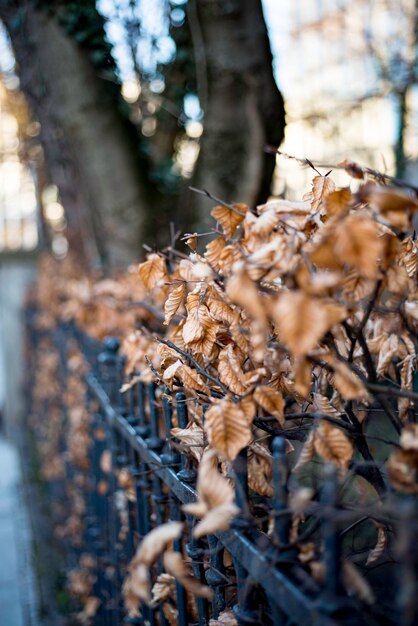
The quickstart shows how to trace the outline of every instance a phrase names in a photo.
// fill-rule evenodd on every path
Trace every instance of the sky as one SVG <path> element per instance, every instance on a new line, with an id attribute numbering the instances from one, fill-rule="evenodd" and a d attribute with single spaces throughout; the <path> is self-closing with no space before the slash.
<path id="1" fill-rule="evenodd" d="M 126 45 L 124 32 L 115 15 L 115 3 L 119 6 L 125 15 L 130 15 L 129 0 L 120 0 L 116 3 L 112 0 L 98 0 L 99 10 L 110 20 L 106 27 L 107 34 L 114 47 L 113 52 L 118 64 L 122 79 L 129 79 L 132 69 L 129 50 Z M 287 42 L 286 13 L 283 9 L 283 0 L 262 0 L 266 23 L 268 28 L 274 61 L 274 68 L 276 80 L 282 89 L 284 85 L 286 73 L 283 65 L 279 73 L 279 59 Z M 163 3 L 155 0 L 142 0 L 138 4 L 137 15 L 148 32 L 152 33 L 159 37 L 160 43 L 159 57 L 162 62 L 169 59 L 173 51 L 173 43 L 166 31 L 164 15 L 162 8 Z M 151 53 L 148 41 L 142 41 L 140 51 L 140 55 L 143 62 L 152 64 L 155 57 L 155 52 Z M 171 5 L 177 5 L 177 11 L 181 12 L 185 0 L 171 0 Z"/>

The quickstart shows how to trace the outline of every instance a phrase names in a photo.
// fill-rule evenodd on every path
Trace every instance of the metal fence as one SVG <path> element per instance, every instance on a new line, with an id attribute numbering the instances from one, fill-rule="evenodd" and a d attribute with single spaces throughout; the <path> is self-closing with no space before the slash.
<path id="1" fill-rule="evenodd" d="M 94 596 L 100 599 L 100 605 L 93 619 L 94 625 L 113 626 L 124 624 L 163 625 L 177 623 L 181 626 L 214 624 L 225 607 L 231 607 L 239 625 L 312 626 L 400 624 L 411 626 L 417 622 L 416 580 L 417 572 L 416 510 L 408 498 L 401 501 L 395 513 L 384 505 L 372 514 L 385 520 L 399 537 L 396 544 L 399 562 L 385 592 L 387 601 L 384 606 L 378 603 L 370 606 L 357 597 L 348 595 L 343 583 L 342 527 L 358 523 L 359 515 L 340 505 L 338 476 L 332 467 L 326 467 L 316 514 L 316 527 L 323 550 L 321 559 L 325 566 L 325 578 L 322 584 L 317 583 L 297 557 L 297 546 L 289 542 L 291 515 L 288 503 L 288 470 L 284 439 L 271 437 L 270 446 L 273 456 L 273 496 L 261 502 L 248 490 L 246 450 L 240 453 L 233 465 L 237 503 L 241 512 L 233 521 L 230 530 L 197 541 L 190 532 L 195 522 L 191 516 L 182 514 L 181 505 L 196 501 L 196 467 L 172 442 L 173 417 L 180 428 L 185 428 L 189 422 L 186 398 L 181 391 L 172 396 L 156 385 L 137 382 L 123 395 L 120 390 L 124 377 L 124 358 L 118 355 L 119 343 L 116 338 L 107 338 L 102 346 L 71 325 L 64 325 L 48 334 L 60 355 L 60 384 L 65 387 L 68 360 L 67 349 L 69 341 L 77 343 L 91 367 L 86 377 L 86 400 L 91 422 L 90 473 L 88 482 L 84 486 L 87 504 L 83 550 L 95 556 L 94 579 Z M 152 528 L 168 520 L 184 520 L 188 529 L 188 541 L 176 540 L 173 547 L 190 562 L 193 576 L 213 589 L 213 601 L 200 598 L 192 601 L 177 582 L 175 596 L 177 621 L 169 620 L 161 605 L 151 608 L 142 605 L 140 617 L 126 618 L 121 592 L 124 575 L 138 543 Z M 135 496 L 120 502 L 117 477 L 122 470 L 131 477 Z M 104 449 L 111 451 L 111 471 L 109 476 L 100 465 Z M 260 510 L 265 517 L 267 508 L 274 525 L 268 534 L 260 520 Z M 36 346 L 41 334 L 29 319 L 31 343 Z M 125 512 L 127 532 L 121 534 L 121 509 Z M 153 579 L 164 571 L 160 561 L 151 573 Z M 109 484 L 106 493 L 97 488 L 105 481 Z"/>

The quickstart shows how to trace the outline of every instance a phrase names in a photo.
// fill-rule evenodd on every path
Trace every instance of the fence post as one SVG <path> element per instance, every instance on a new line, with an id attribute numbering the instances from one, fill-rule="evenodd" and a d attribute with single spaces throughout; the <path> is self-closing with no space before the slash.
<path id="1" fill-rule="evenodd" d="M 175 397 L 178 423 L 179 427 L 183 429 L 187 427 L 188 423 L 188 415 L 186 397 L 183 392 L 178 392 Z M 184 453 L 180 453 L 181 463 L 181 468 L 177 475 L 183 482 L 190 483 L 194 482 L 196 478 L 196 471 L 189 466 L 189 461 L 187 457 Z"/>
<path id="2" fill-rule="evenodd" d="M 171 443 L 172 415 L 172 402 L 169 397 L 170 391 L 164 386 L 162 400 L 165 425 L 166 438 L 165 451 L 161 456 L 161 460 L 164 465 L 176 465 L 180 462 L 180 457 L 177 451 L 172 448 Z"/>
<path id="3" fill-rule="evenodd" d="M 336 466 L 332 464 L 328 464 L 324 466 L 323 475 L 323 486 L 321 496 L 321 531 L 324 547 L 324 560 L 326 581 L 320 604 L 323 609 L 327 612 L 332 612 L 341 606 L 339 600 L 343 591 L 342 576 L 341 549 L 341 542 L 336 519 L 336 508 L 338 500 L 338 472 Z"/>
<path id="4" fill-rule="evenodd" d="M 110 402 L 114 407 L 118 401 L 119 388 L 118 384 L 119 380 L 119 375 L 117 367 L 118 353 L 120 346 L 120 342 L 118 338 L 114 337 L 106 337 L 103 343 L 104 350 L 98 355 L 99 373 L 105 390 L 108 396 Z"/>
<path id="5" fill-rule="evenodd" d="M 152 382 L 148 386 L 149 412 L 150 410 L 150 435 L 146 441 L 148 448 L 155 451 L 160 451 L 164 445 L 164 441 L 160 438 L 159 433 L 159 415 L 157 403 L 156 398 L 156 383 Z"/>
<path id="6" fill-rule="evenodd" d="M 416 501 L 408 500 L 399 502 L 399 515 L 398 536 L 396 548 L 396 552 L 401 564 L 400 567 L 398 586 L 399 590 L 397 599 L 401 617 L 401 622 L 402 626 L 415 626 L 418 622 L 417 579 L 418 581 L 418 551 L 417 546 L 418 532 L 416 527 L 418 520 Z"/>
<path id="7" fill-rule="evenodd" d="M 273 458 L 272 464 L 273 466 L 273 492 L 272 503 L 274 518 L 274 539 L 279 547 L 286 547 L 289 541 L 289 533 L 291 524 L 290 513 L 287 511 L 288 507 L 288 467 L 286 453 L 286 440 L 282 437 L 275 437 L 272 444 Z"/>
<path id="8" fill-rule="evenodd" d="M 146 421 L 145 407 L 146 397 L 146 387 L 144 381 L 139 381 L 137 385 L 138 403 L 138 424 L 135 428 L 136 433 L 142 438 L 144 439 L 148 437 L 150 429 Z"/>
<path id="9" fill-rule="evenodd" d="M 111 423 L 105 420 L 107 439 L 111 455 L 111 470 L 109 478 L 108 511 L 108 533 L 107 550 L 112 572 L 109 580 L 111 596 L 108 600 L 111 626 L 115 626 L 119 623 L 120 613 L 120 596 L 119 591 L 121 582 L 119 575 L 118 563 L 119 559 L 118 548 L 118 530 L 119 522 L 115 499 L 117 487 L 115 474 L 117 467 L 119 451 L 114 429 Z M 110 404 L 113 408 L 117 409 L 120 402 L 121 362 L 118 353 L 121 344 L 116 337 L 107 337 L 104 341 L 104 349 L 98 356 L 99 373 Z"/>

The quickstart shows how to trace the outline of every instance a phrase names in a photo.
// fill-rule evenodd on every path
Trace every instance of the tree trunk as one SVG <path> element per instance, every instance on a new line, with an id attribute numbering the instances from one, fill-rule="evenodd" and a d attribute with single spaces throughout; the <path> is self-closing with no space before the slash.
<path id="1" fill-rule="evenodd" d="M 284 136 L 285 116 L 283 100 L 275 82 L 272 71 L 272 56 L 260 0 L 231 0 L 224 2 L 217 0 L 190 0 L 189 17 L 195 48 L 199 94 L 205 115 L 201 148 L 194 179 L 194 185 L 207 190 L 226 201 L 243 201 L 253 206 L 266 200 L 269 194 L 276 158 L 263 152 L 266 144 L 279 145 Z M 209 204 L 205 198 L 198 196 L 193 199 L 199 206 L 201 216 L 206 214 Z"/>
<path id="2" fill-rule="evenodd" d="M 75 232 L 83 234 L 85 252 L 93 233 L 96 251 L 89 249 L 86 256 L 99 256 L 104 263 L 113 266 L 121 266 L 138 257 L 145 212 L 148 207 L 146 188 L 132 144 L 133 129 L 118 111 L 114 86 L 100 76 L 87 51 L 77 44 L 74 38 L 67 35 L 59 24 L 58 17 L 49 11 L 36 9 L 33 2 L 20 1 L 14 2 L 0 0 L 0 15 L 11 37 L 21 80 L 21 87 L 41 125 L 41 137 L 52 181 L 58 185 L 63 202 L 66 206 L 69 224 Z"/>
<path id="3" fill-rule="evenodd" d="M 400 179 L 404 178 L 406 170 L 405 139 L 407 120 L 407 97 L 408 87 L 406 87 L 402 90 L 396 92 L 397 100 L 397 121 L 398 125 L 397 130 L 397 135 L 395 147 L 395 155 L 396 177 Z"/>

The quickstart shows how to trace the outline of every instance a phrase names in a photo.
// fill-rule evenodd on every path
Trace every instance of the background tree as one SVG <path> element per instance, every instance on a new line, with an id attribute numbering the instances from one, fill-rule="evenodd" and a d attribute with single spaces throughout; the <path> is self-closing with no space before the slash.
<path id="1" fill-rule="evenodd" d="M 364 38 L 366 46 L 375 66 L 382 91 L 391 94 L 395 100 L 397 122 L 396 137 L 394 148 L 397 178 L 405 178 L 407 166 L 405 148 L 405 137 L 409 114 L 410 101 L 414 87 L 418 84 L 418 0 L 385 0 L 377 5 L 369 0 L 362 0 L 369 15 L 369 19 L 364 29 Z M 384 45 L 379 34 L 379 19 L 386 19 L 387 29 Z"/>
<path id="2" fill-rule="evenodd" d="M 283 136 L 284 116 L 283 102 L 272 75 L 272 59 L 260 2 L 230 3 L 220 10 L 214 2 L 172 2 L 159 0 L 150 6 L 145 0 L 127 1 L 119 0 L 111 4 L 112 12 L 103 16 L 97 10 L 104 10 L 100 2 L 62 0 L 53 4 L 31 0 L 0 0 L 0 14 L 12 41 L 22 88 L 41 127 L 41 138 L 51 179 L 59 188 L 73 240 L 86 258 L 113 266 L 125 264 L 138 256 L 141 241 L 167 230 L 167 221 L 174 221 L 179 228 L 189 228 L 194 216 L 202 220 L 202 197 L 185 193 L 197 152 L 203 114 L 204 135 L 193 183 L 227 200 L 243 201 L 253 204 L 267 199 L 275 160 L 263 152 L 266 143 L 278 144 Z M 136 95 L 121 100 L 127 78 L 115 62 L 105 31 L 117 23 L 122 26 L 125 42 L 123 64 L 129 56 L 132 69 L 130 79 L 136 82 Z"/>
<path id="3" fill-rule="evenodd" d="M 262 9 L 261 0 L 245 0 L 220 3 L 216 0 L 190 0 L 188 13 L 192 30 L 198 76 L 199 94 L 205 114 L 204 127 L 200 153 L 194 178 L 196 186 L 205 188 L 227 201 L 238 200 L 246 202 L 253 206 L 266 200 L 270 192 L 271 180 L 275 165 L 275 157 L 264 153 L 265 144 L 279 145 L 283 138 L 285 121 L 283 100 L 275 82 L 272 71 L 272 56 Z"/>
<path id="4" fill-rule="evenodd" d="M 143 169 L 135 152 L 135 130 L 120 110 L 121 100 L 109 44 L 105 41 L 102 18 L 97 12 L 93 1 L 78 3 L 59 2 L 51 9 L 48 5 L 40 6 L 28 1 L 4 1 L 0 2 L 0 14 L 11 38 L 21 80 L 21 87 L 41 125 L 41 140 L 44 148 L 51 180 L 59 187 L 73 239 L 79 236 L 83 243 L 79 247 L 90 260 L 98 258 L 111 265 L 122 265 L 137 257 L 146 208 L 149 202 Z"/>

